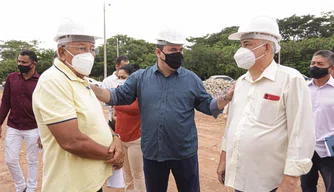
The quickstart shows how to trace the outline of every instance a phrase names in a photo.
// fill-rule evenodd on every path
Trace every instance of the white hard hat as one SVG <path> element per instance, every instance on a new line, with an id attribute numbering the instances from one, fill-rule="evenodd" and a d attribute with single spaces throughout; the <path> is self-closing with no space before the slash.
<path id="1" fill-rule="evenodd" d="M 84 25 L 78 22 L 74 22 L 72 19 L 68 18 L 64 18 L 58 28 L 58 30 L 56 35 L 54 39 L 58 44 L 75 41 L 84 41 L 95 42 L 96 39 L 101 39 L 101 37 L 95 35 L 89 28 L 85 28 Z"/>
<path id="2" fill-rule="evenodd" d="M 166 28 L 166 29 L 160 31 L 155 39 L 156 41 L 157 39 L 157 44 L 164 45 L 174 44 L 177 45 L 183 45 L 188 43 L 188 42 L 183 34 L 179 31 L 175 29 Z"/>
<path id="3" fill-rule="evenodd" d="M 239 27 L 238 32 L 236 33 L 231 34 L 228 38 L 228 39 L 233 40 L 240 40 L 243 35 L 246 34 L 251 33 L 255 33 L 266 34 L 275 37 L 277 41 L 280 41 L 282 37 L 281 36 L 279 32 L 279 28 L 277 23 L 274 19 L 267 16 L 258 16 L 246 24 Z"/>

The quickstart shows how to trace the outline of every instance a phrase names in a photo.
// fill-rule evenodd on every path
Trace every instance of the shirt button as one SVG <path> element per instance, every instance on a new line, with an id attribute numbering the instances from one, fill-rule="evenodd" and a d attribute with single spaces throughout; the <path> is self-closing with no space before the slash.
<path id="1" fill-rule="evenodd" d="M 162 127 L 162 125 L 159 126 Z"/>

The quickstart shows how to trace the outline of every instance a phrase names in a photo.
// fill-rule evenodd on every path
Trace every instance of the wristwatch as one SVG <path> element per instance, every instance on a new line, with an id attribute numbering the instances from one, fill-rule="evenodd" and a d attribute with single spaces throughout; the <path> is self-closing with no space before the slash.
<path id="1" fill-rule="evenodd" d="M 223 99 L 226 101 L 230 101 L 232 100 L 228 99 L 226 93 L 224 96 L 223 94 Z"/>
<path id="2" fill-rule="evenodd" d="M 120 135 L 116 133 L 117 134 L 112 134 L 113 137 L 115 137 L 115 136 L 119 138 L 120 138 Z"/>

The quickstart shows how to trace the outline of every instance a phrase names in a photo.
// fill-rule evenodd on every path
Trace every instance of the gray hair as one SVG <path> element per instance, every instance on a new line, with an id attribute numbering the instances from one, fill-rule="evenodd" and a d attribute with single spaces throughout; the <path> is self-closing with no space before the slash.
<path id="1" fill-rule="evenodd" d="M 333 66 L 334 64 L 334 53 L 328 50 L 319 50 L 315 52 L 313 56 L 313 57 L 316 56 L 321 56 L 326 59 L 327 59 L 327 61 L 330 66 Z"/>
<path id="2" fill-rule="evenodd" d="M 262 43 L 269 43 L 271 48 L 272 48 L 272 56 L 274 57 L 275 54 L 277 49 L 276 46 L 277 45 L 273 42 L 268 40 L 262 40 Z"/>
<path id="3" fill-rule="evenodd" d="M 162 51 L 165 46 L 166 45 L 157 44 L 156 47 L 160 49 Z"/>

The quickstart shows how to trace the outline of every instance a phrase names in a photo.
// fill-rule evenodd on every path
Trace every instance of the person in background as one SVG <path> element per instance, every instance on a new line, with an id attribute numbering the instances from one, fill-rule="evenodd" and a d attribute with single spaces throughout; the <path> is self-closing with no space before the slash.
<path id="1" fill-rule="evenodd" d="M 279 42 L 281 38 L 277 22 L 272 18 L 265 16 L 259 16 L 239 27 L 238 32 L 230 35 L 229 40 L 240 40 L 241 46 L 234 55 L 237 66 L 248 71 L 237 80 L 232 101 L 229 105 L 229 112 L 224 135 L 222 140 L 220 161 L 217 170 L 218 179 L 221 183 L 234 188 L 238 192 L 267 192 L 271 191 L 284 192 L 294 192 L 300 176 L 307 173 L 312 165 L 311 158 L 313 154 L 315 143 L 315 137 L 310 92 L 302 75 L 296 70 L 276 63 L 273 56 L 280 51 Z"/>
<path id="2" fill-rule="evenodd" d="M 310 171 L 305 175 L 301 176 L 301 185 L 303 192 L 316 192 L 319 175 L 319 171 L 326 186 L 326 192 L 334 192 L 334 158 L 328 154 L 325 144 L 325 138 L 334 136 L 334 101 L 333 97 L 334 93 L 334 80 L 331 74 L 334 70 L 334 53 L 328 50 L 318 50 L 313 56 L 310 67 L 310 74 L 313 79 L 309 83 L 309 88 L 311 93 L 316 136 L 316 146 L 312 160 L 313 165 Z"/>
<path id="3" fill-rule="evenodd" d="M 125 185 L 125 191 L 129 192 L 133 191 L 140 192 L 146 192 L 145 180 L 144 176 L 143 165 L 143 158 L 141 149 L 140 144 L 140 136 L 141 138 L 140 127 L 141 122 L 140 119 L 140 114 L 138 104 L 138 98 L 132 104 L 128 105 L 118 106 L 114 106 L 113 116 L 116 120 L 117 117 L 116 128 L 115 132 L 119 134 L 122 142 L 125 155 L 123 166 L 123 170 Z M 119 82 L 119 86 L 122 86 L 127 78 L 134 72 L 139 69 L 139 65 L 133 64 L 128 64 L 119 68 L 117 74 Z"/>
<path id="4" fill-rule="evenodd" d="M 117 72 L 119 68 L 127 64 L 129 64 L 129 60 L 127 56 L 123 55 L 116 58 L 115 70 L 116 69 L 113 73 L 113 74 L 103 80 L 102 85 L 103 88 L 111 89 L 112 88 L 116 88 L 118 85 L 118 81 Z M 113 106 L 108 106 L 109 113 L 108 114 L 108 123 L 110 127 L 114 132 L 115 130 L 115 122 L 112 117 L 113 111 Z"/>
<path id="5" fill-rule="evenodd" d="M 226 94 L 213 99 L 206 91 L 200 78 L 194 73 L 182 66 L 184 61 L 183 52 L 184 46 L 186 39 L 179 31 L 171 29 L 161 30 L 156 40 L 157 40 L 157 45 L 155 52 L 158 61 L 152 66 L 145 69 L 140 69 L 128 77 L 124 85 L 114 89 L 107 89 L 96 87 L 92 88 L 98 99 L 110 105 L 128 105 L 133 103 L 137 98 L 139 107 L 141 123 L 141 147 L 143 152 L 145 180 L 147 192 L 164 192 L 167 190 L 170 171 L 174 176 L 178 191 L 193 192 L 199 192 L 200 188 L 198 162 L 198 139 L 197 130 L 194 118 L 195 116 L 195 109 L 208 115 L 218 116 L 225 105 L 229 102 L 233 95 L 232 89 Z"/>
<path id="6" fill-rule="evenodd" d="M 334 70 L 333 71 L 332 69 L 331 74 L 334 79 Z M 332 52 L 334 53 L 334 48 L 333 46 Z"/>
<path id="7" fill-rule="evenodd" d="M 24 50 L 19 54 L 17 61 L 19 72 L 15 72 L 8 74 L 5 85 L 0 110 L 0 125 L 2 126 L 9 111 L 9 114 L 7 122 L 5 144 L 5 160 L 12 177 L 15 183 L 16 192 L 35 192 L 37 185 L 38 163 L 38 145 L 39 135 L 38 128 L 33 111 L 32 104 L 32 95 L 40 76 L 36 71 L 36 67 L 38 60 L 35 52 L 28 50 Z M 28 174 L 27 181 L 25 181 L 19 162 L 19 156 L 23 140 L 26 142 L 26 152 L 28 163 Z M 1 133 L 2 127 L 0 129 L 0 139 L 1 137 Z"/>

